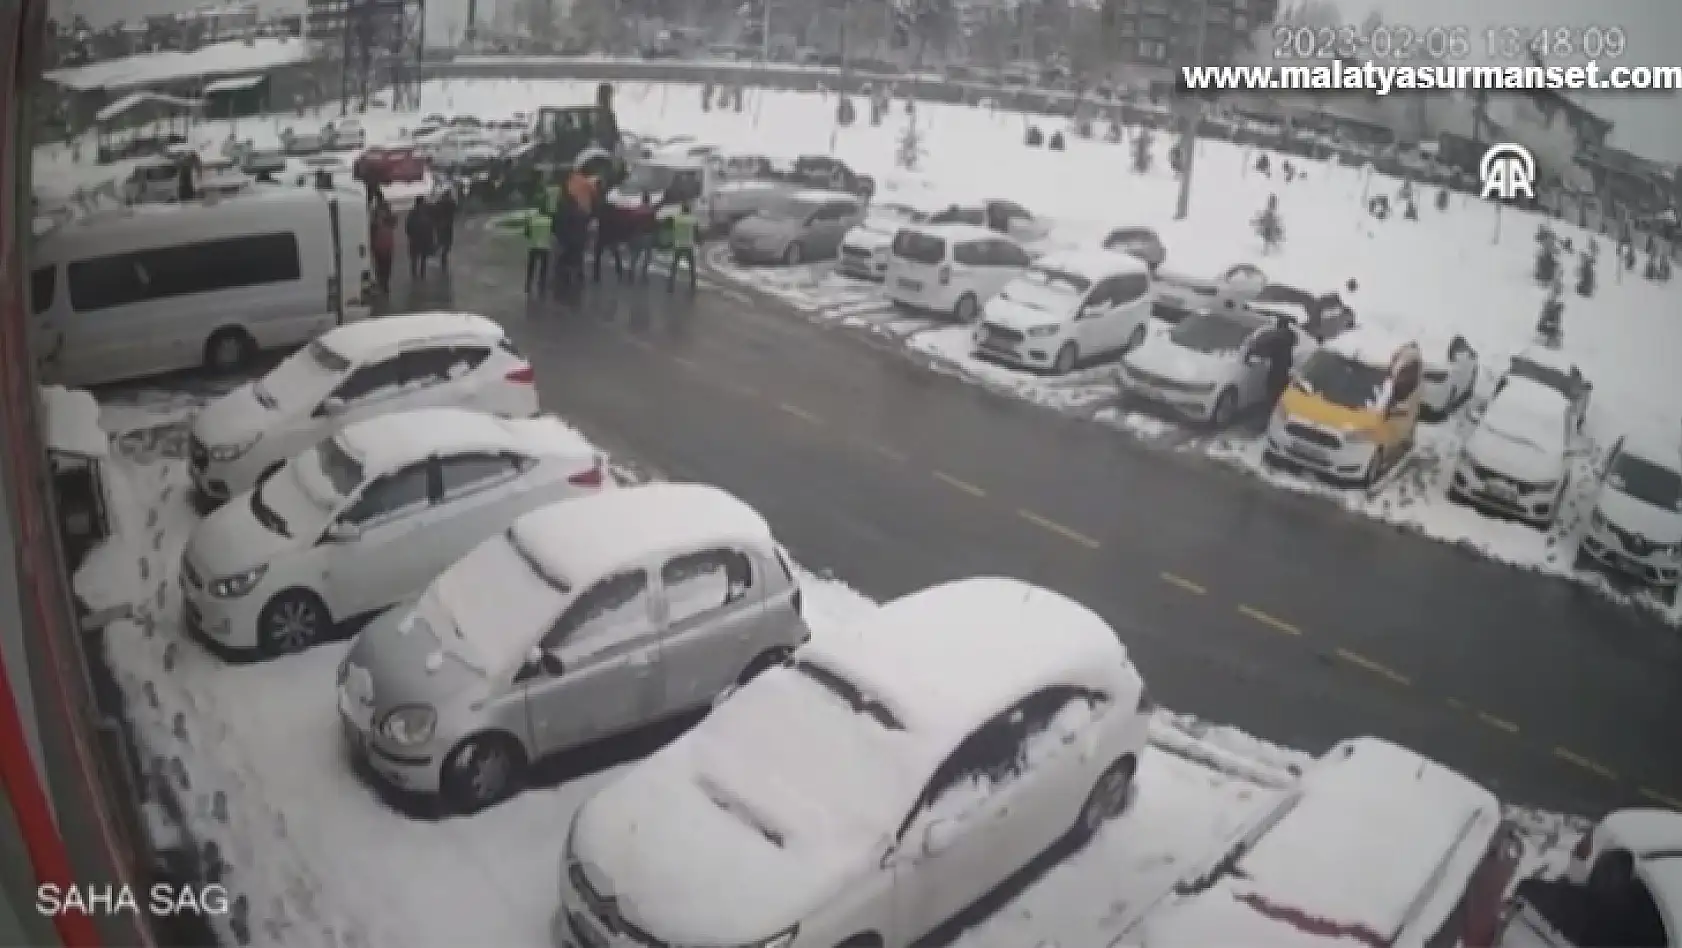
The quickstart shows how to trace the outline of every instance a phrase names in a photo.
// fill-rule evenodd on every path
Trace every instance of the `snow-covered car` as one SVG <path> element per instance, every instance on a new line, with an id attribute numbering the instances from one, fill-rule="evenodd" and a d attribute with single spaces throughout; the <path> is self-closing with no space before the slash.
<path id="1" fill-rule="evenodd" d="M 798 191 L 739 221 L 730 229 L 728 244 L 732 258 L 741 263 L 775 263 L 797 265 L 809 260 L 831 259 L 836 255 L 844 235 L 864 218 L 864 203 L 854 195 L 837 191 L 804 190 Z"/>
<path id="2" fill-rule="evenodd" d="M 241 170 L 254 178 L 266 173 L 275 178 L 285 173 L 289 160 L 281 149 L 249 150 L 241 157 Z"/>
<path id="3" fill-rule="evenodd" d="M 1268 284 L 1265 275 L 1251 264 L 1235 264 L 1215 278 L 1202 278 L 1158 267 L 1153 273 L 1156 289 L 1152 315 L 1163 322 L 1176 323 L 1190 314 L 1223 306 L 1229 301 L 1237 304 L 1250 305 L 1260 297 Z"/>
<path id="4" fill-rule="evenodd" d="M 1310 471 L 1335 482 L 1371 488 L 1412 450 L 1416 438 L 1423 366 L 1418 346 L 1406 337 L 1364 324 L 1325 341 L 1305 360 L 1278 402 L 1267 430 L 1262 457 L 1266 464 Z"/>
<path id="5" fill-rule="evenodd" d="M 1294 286 L 1269 282 L 1252 292 L 1254 287 L 1229 285 L 1224 292 L 1217 290 L 1216 297 L 1240 302 L 1247 307 L 1272 315 L 1285 315 L 1294 323 L 1322 342 L 1355 326 L 1355 314 L 1337 293 L 1314 294 Z"/>
<path id="6" fill-rule="evenodd" d="M 616 946 L 659 944 L 833 948 L 838 945 L 904 948 L 951 919 L 1059 843 L 1083 841 L 1125 809 L 1153 707 L 1124 647 L 1103 618 L 1057 593 L 1011 579 L 976 577 L 926 589 L 889 603 L 837 634 L 818 637 L 723 700 L 696 728 L 624 773 L 579 807 L 565 840 L 553 934 L 557 944 Z"/>
<path id="7" fill-rule="evenodd" d="M 357 150 L 365 147 L 367 143 L 367 131 L 362 122 L 355 118 L 346 118 L 333 122 L 329 122 L 323 127 L 322 134 L 324 145 L 332 150 Z"/>
<path id="8" fill-rule="evenodd" d="M 321 129 L 300 131 L 289 128 L 282 131 L 280 135 L 281 145 L 288 156 L 297 156 L 313 154 L 322 151 L 325 145 Z"/>
<path id="9" fill-rule="evenodd" d="M 539 413 L 532 366 L 513 349 L 499 324 L 483 316 L 461 313 L 423 313 L 366 319 L 335 328 L 294 353 L 264 377 L 245 384 L 205 407 L 193 420 L 189 445 L 190 471 L 194 484 L 206 500 L 220 501 L 252 489 L 259 477 L 345 426 L 379 415 L 430 407 L 460 407 L 510 418 L 525 418 Z"/>
<path id="10" fill-rule="evenodd" d="M 1508 889 L 1525 850 L 1492 793 L 1467 778 L 1409 750 L 1373 737 L 1341 741 L 1203 860 L 1194 862 L 1159 903 L 1134 910 L 1110 948 L 1202 948 L 1221 944 L 1269 948 L 1317 945 L 1451 945 L 1485 948 L 1495 945 Z M 1382 870 L 1362 870 L 1380 857 Z"/>
<path id="11" fill-rule="evenodd" d="M 987 303 L 975 334 L 976 354 L 1025 368 L 1067 374 L 1083 361 L 1108 353 L 1124 353 L 1138 347 L 1148 334 L 1154 286 L 1147 265 L 1136 257 L 1120 252 L 1097 249 L 1058 252 L 1039 258 Z"/>
<path id="12" fill-rule="evenodd" d="M 1568 484 L 1575 432 L 1571 403 L 1556 389 L 1525 377 L 1509 377 L 1491 398 L 1477 426 L 1462 449 L 1448 491 L 1449 499 L 1502 513 L 1539 528 L 1547 528 L 1558 515 Z"/>
<path id="13" fill-rule="evenodd" d="M 928 218 L 929 223 L 958 223 L 989 228 L 1011 237 L 1026 247 L 1034 247 L 1044 242 L 1050 234 L 1050 224 L 1038 218 L 1020 204 L 1004 199 L 990 198 L 976 201 L 949 203 L 930 214 Z"/>
<path id="14" fill-rule="evenodd" d="M 841 243 L 836 272 L 845 276 L 879 282 L 887 278 L 895 236 L 902 227 L 923 222 L 931 209 L 913 197 L 897 196 L 890 200 L 875 202 L 867 206 L 864 220 L 845 234 Z"/>
<path id="15" fill-rule="evenodd" d="M 1424 420 L 1437 421 L 1447 418 L 1462 407 L 1474 394 L 1479 371 L 1479 356 L 1463 336 L 1454 335 L 1446 339 L 1426 338 L 1420 342 L 1424 365 L 1421 404 L 1421 413 Z"/>
<path id="16" fill-rule="evenodd" d="M 1157 232 L 1150 227 L 1128 226 L 1113 229 L 1106 235 L 1100 245 L 1106 249 L 1128 253 L 1138 257 L 1146 262 L 1154 272 L 1165 262 L 1167 253 L 1166 248 Z"/>
<path id="17" fill-rule="evenodd" d="M 632 162 L 626 178 L 608 194 L 608 199 L 620 207 L 635 207 L 646 193 L 657 206 L 662 217 L 675 213 L 680 202 L 688 200 L 702 230 L 709 234 L 728 229 L 741 220 L 759 211 L 773 207 L 795 191 L 795 187 L 783 181 L 771 179 L 755 171 L 761 159 L 736 156 L 714 156 L 707 158 L 657 156 Z"/>
<path id="18" fill-rule="evenodd" d="M 435 408 L 374 417 L 352 425 L 291 460 L 200 522 L 194 529 L 182 558 L 180 575 L 189 630 L 224 649 L 274 655 L 304 649 L 332 633 L 340 622 L 370 615 L 416 594 L 448 565 L 528 510 L 601 489 L 606 481 L 602 461 L 589 443 L 554 416 L 511 421 L 461 409 Z"/>
<path id="19" fill-rule="evenodd" d="M 1682 447 L 1675 438 L 1644 431 L 1623 435 L 1610 450 L 1587 530 L 1582 539 L 1578 558 L 1579 566 L 1592 562 L 1630 576 L 1650 586 L 1667 599 L 1675 599 L 1682 568 Z"/>
<path id="20" fill-rule="evenodd" d="M 1264 313 L 1233 306 L 1191 315 L 1165 333 L 1148 334 L 1144 343 L 1123 357 L 1117 375 L 1128 394 L 1154 402 L 1199 421 L 1221 428 L 1229 424 L 1237 414 L 1265 402 L 1269 398 L 1267 362 L 1254 348 L 1277 323 Z M 1293 325 L 1295 359 L 1293 365 L 1298 367 L 1314 348 L 1314 342 Z"/>
<path id="21" fill-rule="evenodd" d="M 719 694 L 787 658 L 810 635 L 800 613 L 800 592 L 763 517 L 740 500 L 711 485 L 660 483 L 617 490 L 558 503 L 527 513 L 441 573 L 417 600 L 386 612 L 360 633 L 339 672 L 339 710 L 354 749 L 382 779 L 406 791 L 440 795 L 458 813 L 481 809 L 520 789 L 527 766 L 551 755 L 709 705 Z"/>
<path id="22" fill-rule="evenodd" d="M 1561 394 L 1571 404 L 1573 429 L 1579 432 L 1584 430 L 1592 394 L 1593 386 L 1573 360 L 1558 349 L 1533 343 L 1512 358 L 1505 373 L 1497 381 L 1493 393 L 1498 394 L 1510 378 L 1528 379 L 1553 389 Z"/>
<path id="23" fill-rule="evenodd" d="M 417 152 L 435 167 L 443 169 L 454 169 L 490 163 L 503 154 L 504 148 L 478 131 L 464 132 L 449 130 L 443 134 L 417 146 Z"/>
<path id="24" fill-rule="evenodd" d="M 1004 287 L 1021 276 L 1032 261 L 1028 253 L 1010 238 L 988 229 L 966 224 L 917 224 L 902 226 L 891 240 L 883 294 L 896 305 L 920 312 L 932 312 L 950 316 L 959 323 L 974 323 L 987 303 Z"/>
<path id="25" fill-rule="evenodd" d="M 1515 892 L 1515 904 L 1499 942 L 1502 948 L 1582 948 L 1610 944 L 1682 948 L 1682 813 L 1656 808 L 1632 808 L 1611 812 L 1577 841 L 1562 879 L 1531 878 L 1520 883 Z"/>
<path id="26" fill-rule="evenodd" d="M 318 155 L 299 159 L 289 159 L 284 173 L 286 182 L 301 187 L 315 186 L 319 173 L 324 172 L 332 179 L 335 187 L 347 187 L 353 183 L 355 174 L 355 163 L 340 155 Z"/>
<path id="27" fill-rule="evenodd" d="M 385 145 L 367 148 L 352 164 L 352 174 L 357 180 L 370 181 L 383 185 L 394 183 L 412 183 L 422 181 L 428 173 L 428 161 L 411 145 Z"/>
<path id="28" fill-rule="evenodd" d="M 202 195 L 230 196 L 248 189 L 253 183 L 252 176 L 243 171 L 239 163 L 231 158 L 217 158 L 204 161 L 199 169 L 197 184 L 198 192 Z"/>

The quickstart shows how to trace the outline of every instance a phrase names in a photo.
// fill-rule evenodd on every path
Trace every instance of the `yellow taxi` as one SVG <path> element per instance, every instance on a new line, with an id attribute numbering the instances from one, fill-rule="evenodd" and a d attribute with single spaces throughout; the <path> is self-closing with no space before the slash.
<path id="1" fill-rule="evenodd" d="M 1416 343 L 1376 328 L 1359 326 L 1329 340 L 1305 360 L 1288 385 L 1273 414 L 1264 443 L 1264 459 L 1268 464 L 1308 470 L 1340 483 L 1371 486 L 1412 447 L 1419 418 L 1423 369 L 1421 351 Z"/>

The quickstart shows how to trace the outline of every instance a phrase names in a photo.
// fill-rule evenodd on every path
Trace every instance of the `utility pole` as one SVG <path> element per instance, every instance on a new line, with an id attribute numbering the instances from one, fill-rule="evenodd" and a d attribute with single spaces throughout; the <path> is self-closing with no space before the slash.
<path id="1" fill-rule="evenodd" d="M 762 67 L 767 66 L 770 60 L 771 50 L 771 14 L 772 0 L 762 0 L 762 20 L 761 24 L 762 34 L 762 44 L 761 59 Z"/>
<path id="2" fill-rule="evenodd" d="M 1185 112 L 1182 118 L 1184 125 L 1181 141 L 1181 178 L 1175 216 L 1175 220 L 1183 220 L 1188 216 L 1192 184 L 1198 141 L 1198 132 L 1203 115 L 1203 107 L 1201 99 L 1193 99 L 1185 105 Z M 1205 55 L 1208 18 L 1208 0 L 1200 0 L 1197 9 L 1197 38 L 1193 65 L 1200 65 Z"/>

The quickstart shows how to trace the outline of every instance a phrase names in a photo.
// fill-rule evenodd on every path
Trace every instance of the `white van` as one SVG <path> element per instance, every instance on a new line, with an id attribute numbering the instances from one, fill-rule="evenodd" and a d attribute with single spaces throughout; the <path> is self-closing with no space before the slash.
<path id="1" fill-rule="evenodd" d="M 901 226 L 890 243 L 884 287 L 885 294 L 894 304 L 919 311 L 948 314 L 959 323 L 973 323 L 991 298 L 1028 268 L 1031 257 L 1014 239 L 986 228 L 962 223 Z"/>
<path id="2" fill-rule="evenodd" d="M 223 373 L 245 367 L 260 350 L 298 346 L 336 325 L 368 315 L 372 282 L 366 204 L 354 192 L 275 188 L 182 204 L 144 205 L 91 215 L 48 233 L 35 247 L 30 287 L 44 379 L 75 387 L 135 378 L 200 366 Z"/>

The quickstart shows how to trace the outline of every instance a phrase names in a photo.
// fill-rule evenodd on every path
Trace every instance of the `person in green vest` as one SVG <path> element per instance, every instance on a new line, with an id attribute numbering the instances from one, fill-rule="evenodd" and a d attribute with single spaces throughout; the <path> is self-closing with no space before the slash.
<path id="1" fill-rule="evenodd" d="M 668 274 L 668 292 L 674 291 L 678 267 L 687 263 L 689 289 L 694 292 L 697 283 L 695 249 L 697 222 L 692 212 L 690 203 L 686 200 L 680 204 L 677 212 L 670 218 L 671 246 L 671 259 Z"/>
<path id="2" fill-rule="evenodd" d="M 533 295 L 534 279 L 538 298 L 543 297 L 547 287 L 552 241 L 552 218 L 542 206 L 531 210 L 524 233 L 528 248 L 525 287 L 525 292 L 528 297 Z"/>

